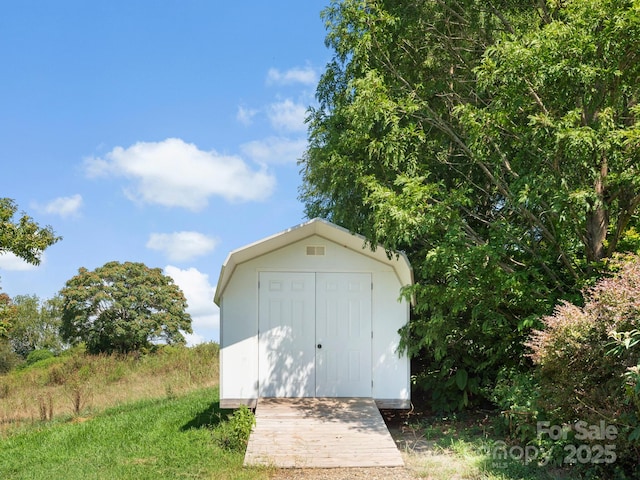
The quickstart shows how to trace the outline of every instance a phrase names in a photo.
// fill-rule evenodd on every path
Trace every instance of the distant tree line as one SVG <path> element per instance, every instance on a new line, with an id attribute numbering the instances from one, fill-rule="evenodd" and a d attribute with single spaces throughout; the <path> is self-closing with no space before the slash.
<path id="1" fill-rule="evenodd" d="M 187 303 L 183 293 L 170 277 L 164 275 L 160 268 L 150 268 L 139 262 L 109 262 L 93 271 L 80 267 L 78 274 L 69 280 L 56 297 L 44 301 L 33 295 L 19 295 L 13 298 L 0 292 L 0 373 L 6 372 L 23 362 L 42 357 L 38 352 L 44 351 L 57 354 L 72 345 L 83 344 L 89 353 L 123 353 L 148 350 L 158 343 L 173 344 L 185 344 L 184 333 L 192 333 L 190 316 L 186 311 Z M 24 213 L 17 216 L 17 206 L 12 199 L 0 198 L 0 253 L 9 252 L 29 263 L 38 265 L 43 251 L 61 239 L 49 226 L 41 227 L 30 217 Z"/>

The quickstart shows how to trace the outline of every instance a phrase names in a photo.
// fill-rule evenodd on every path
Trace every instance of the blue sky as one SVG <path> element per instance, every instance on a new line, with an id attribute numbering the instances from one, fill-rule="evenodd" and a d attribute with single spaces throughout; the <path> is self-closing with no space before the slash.
<path id="1" fill-rule="evenodd" d="M 111 0 L 103 3 L 80 0 L 24 0 L 4 3 L 0 23 L 0 60 L 3 72 L 0 88 L 0 197 L 10 197 L 41 225 L 50 225 L 64 239 L 47 250 L 39 267 L 29 266 L 7 254 L 0 256 L 0 288 L 11 296 L 28 294 L 50 299 L 82 266 L 92 270 L 111 260 L 140 262 L 163 269 L 186 293 L 195 333 L 189 342 L 219 340 L 219 311 L 211 301 L 221 265 L 230 251 L 304 221 L 302 204 L 297 200 L 300 177 L 296 162 L 306 146 L 305 110 L 314 103 L 316 83 L 332 53 L 323 45 L 326 32 L 319 14 L 330 0 L 285 0 L 230 2 L 207 0 Z"/>

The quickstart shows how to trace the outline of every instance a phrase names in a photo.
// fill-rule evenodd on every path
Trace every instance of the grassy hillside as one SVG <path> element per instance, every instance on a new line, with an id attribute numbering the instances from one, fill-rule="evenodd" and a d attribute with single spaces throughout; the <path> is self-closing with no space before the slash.
<path id="1" fill-rule="evenodd" d="M 219 374 L 219 348 L 217 344 L 209 343 L 192 348 L 178 347 L 160 347 L 157 352 L 145 355 L 116 356 L 112 355 L 90 356 L 79 350 L 72 350 L 59 357 L 47 359 L 0 377 L 0 435 L 25 423 L 71 417 L 88 416 L 97 411 L 142 399 L 172 398 L 197 389 L 217 386 Z"/>
<path id="2" fill-rule="evenodd" d="M 248 432 L 246 418 L 219 409 L 218 378 L 218 345 L 207 344 L 192 348 L 165 347 L 152 354 L 140 356 L 88 356 L 80 351 L 71 351 L 61 357 L 43 360 L 31 366 L 0 377 L 0 479 L 171 479 L 176 478 L 237 479 L 300 478 L 272 469 L 242 468 L 243 444 L 233 441 Z M 411 478 L 512 480 L 566 478 L 547 469 L 536 469 L 534 465 L 523 466 L 515 460 L 497 467 L 486 451 L 493 440 L 504 440 L 501 436 L 492 436 L 484 418 L 481 428 L 474 422 L 440 422 L 433 420 L 396 424 L 397 433 L 402 432 L 404 457 Z M 475 429 L 467 436 L 469 426 Z M 326 478 L 324 471 L 318 478 Z"/>
<path id="3" fill-rule="evenodd" d="M 25 428 L 0 441 L 0 478 L 5 479 L 154 479 L 193 478 L 268 479 L 268 471 L 242 469 L 243 452 L 223 450 L 213 438 L 219 423 L 226 418 L 226 413 L 219 410 L 217 388 L 204 388 L 178 397 L 139 401 L 106 410 L 89 418 L 82 417 L 71 421 L 55 421 Z"/>
<path id="4" fill-rule="evenodd" d="M 0 479 L 120 479 L 205 478 L 254 479 L 267 478 L 266 472 L 254 469 L 250 472 L 242 469 L 243 452 L 222 447 L 219 439 L 228 434 L 228 411 L 220 411 L 218 398 L 219 348 L 217 344 L 204 344 L 193 348 L 175 347 L 162 347 L 150 354 L 121 356 L 110 355 L 90 356 L 79 350 L 70 351 L 59 357 L 47 359 L 0 377 Z"/>

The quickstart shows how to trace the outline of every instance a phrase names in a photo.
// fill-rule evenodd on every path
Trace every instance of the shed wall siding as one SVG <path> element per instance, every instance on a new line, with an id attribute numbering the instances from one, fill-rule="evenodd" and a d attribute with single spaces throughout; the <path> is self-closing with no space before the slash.
<path id="1" fill-rule="evenodd" d="M 221 370 L 220 395 L 221 399 L 226 398 L 242 399 L 247 398 L 257 398 L 258 358 L 257 294 L 256 281 L 251 271 L 241 266 L 230 281 L 229 286 L 222 300 L 221 311 L 221 341 L 220 364 Z"/>
<path id="2" fill-rule="evenodd" d="M 373 315 L 372 319 L 373 327 L 372 361 L 373 377 L 373 398 L 384 399 L 395 399 L 410 400 L 410 362 L 406 355 L 399 356 L 397 351 L 400 339 L 398 330 L 404 326 L 409 316 L 409 305 L 405 300 L 399 301 L 401 287 L 394 272 L 378 272 L 374 275 L 373 286 Z"/>

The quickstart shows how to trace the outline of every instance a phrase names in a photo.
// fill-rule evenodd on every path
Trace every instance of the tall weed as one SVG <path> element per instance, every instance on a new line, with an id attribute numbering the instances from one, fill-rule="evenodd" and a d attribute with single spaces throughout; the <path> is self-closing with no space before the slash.
<path id="1" fill-rule="evenodd" d="M 536 423 L 539 417 L 539 392 L 536 380 L 532 372 L 521 372 L 516 369 L 503 369 L 498 375 L 495 387 L 486 395 L 501 409 L 501 416 L 504 421 L 502 428 L 509 438 L 516 439 L 522 442 L 532 441 L 536 436 Z"/>
<path id="2" fill-rule="evenodd" d="M 213 436 L 216 443 L 221 448 L 230 451 L 243 452 L 246 448 L 251 431 L 255 423 L 255 417 L 252 411 L 247 406 L 243 405 L 236 410 L 228 420 L 219 424 L 213 431 Z"/>
<path id="3" fill-rule="evenodd" d="M 42 421 L 53 420 L 53 398 L 51 394 L 52 393 L 43 394 L 38 397 L 38 404 L 40 415 L 40 420 Z"/>

